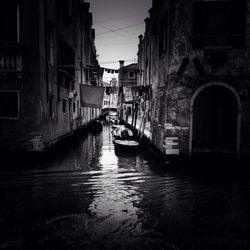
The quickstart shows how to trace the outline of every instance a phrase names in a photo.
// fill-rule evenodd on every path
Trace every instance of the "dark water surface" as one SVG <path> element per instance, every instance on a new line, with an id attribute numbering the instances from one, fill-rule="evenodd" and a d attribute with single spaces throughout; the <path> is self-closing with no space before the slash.
<path id="1" fill-rule="evenodd" d="M 194 249 L 250 249 L 250 179 L 248 174 L 244 174 L 224 171 L 218 175 L 215 167 L 210 171 L 192 170 L 186 167 L 184 163 L 175 167 L 169 167 L 167 163 L 160 162 L 147 150 L 143 148 L 140 152 L 124 153 L 115 152 L 109 126 L 104 126 L 103 131 L 99 134 L 88 133 L 81 136 L 78 141 L 69 143 L 68 149 L 63 149 L 45 162 L 33 163 L 1 163 L 0 180 L 0 249 Z M 200 164 L 200 169 L 207 168 L 207 164 Z"/>

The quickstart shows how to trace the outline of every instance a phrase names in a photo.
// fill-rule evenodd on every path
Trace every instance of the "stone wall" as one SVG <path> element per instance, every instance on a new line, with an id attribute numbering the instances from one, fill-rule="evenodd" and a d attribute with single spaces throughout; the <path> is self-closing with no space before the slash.
<path id="1" fill-rule="evenodd" d="M 228 88 L 232 88 L 240 102 L 241 109 L 240 134 L 241 132 L 240 149 L 242 154 L 249 154 L 250 142 L 250 136 L 249 132 L 250 127 L 249 104 L 250 104 L 249 93 L 250 83 L 249 79 L 250 71 L 250 52 L 249 48 L 250 42 L 250 1 L 247 0 L 246 19 L 246 30 L 245 45 L 239 48 L 227 47 L 193 49 L 193 11 L 195 0 L 191 1 L 178 0 L 170 1 L 165 1 L 154 1 L 153 8 L 151 12 L 150 22 L 152 27 L 152 33 L 151 78 L 153 93 L 152 140 L 153 144 L 162 152 L 166 152 L 166 148 L 171 149 L 179 149 L 179 152 L 173 150 L 172 153 L 189 154 L 191 111 L 191 100 L 193 95 L 200 87 L 213 82 L 225 84 Z M 158 46 L 159 42 L 159 22 L 163 15 L 164 11 L 168 11 L 169 15 L 168 42 L 167 52 L 163 55 L 159 56 Z"/>

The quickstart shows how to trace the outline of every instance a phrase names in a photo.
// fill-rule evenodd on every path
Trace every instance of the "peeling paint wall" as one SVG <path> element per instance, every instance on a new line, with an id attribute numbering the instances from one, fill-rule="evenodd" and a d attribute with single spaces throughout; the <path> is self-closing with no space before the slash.
<path id="1" fill-rule="evenodd" d="M 150 13 L 150 23 L 152 27 L 152 33 L 151 44 L 152 48 L 151 61 L 151 79 L 153 90 L 153 99 L 152 103 L 153 109 L 152 124 L 153 144 L 162 152 L 166 152 L 166 141 L 171 145 L 170 139 L 165 140 L 165 138 L 178 138 L 178 148 L 180 154 L 189 154 L 190 132 L 191 104 L 191 99 L 195 92 L 202 86 L 210 82 L 220 82 L 232 87 L 235 91 L 240 100 L 242 108 L 241 112 L 240 131 L 241 135 L 240 145 L 241 155 L 249 154 L 250 144 L 250 132 L 249 112 L 250 96 L 249 92 L 250 82 L 249 78 L 250 70 L 250 1 L 246 0 L 246 22 L 245 45 L 239 48 L 233 47 L 216 47 L 194 49 L 193 45 L 194 33 L 193 29 L 194 25 L 194 4 L 199 1 L 172 0 L 166 1 L 161 0 L 157 1 L 153 1 L 153 7 Z M 159 56 L 160 20 L 166 11 L 168 12 L 168 44 L 166 54 Z"/>
<path id="2" fill-rule="evenodd" d="M 84 69 L 90 65 L 95 67 L 96 59 L 96 52 L 94 46 L 94 37 L 92 27 L 92 16 L 89 12 L 89 4 L 78 1 L 70 1 L 72 5 L 71 12 L 72 16 L 68 19 L 62 16 L 62 0 L 56 0 L 46 1 L 20 0 L 20 40 L 20 44 L 6 48 L 0 44 L 0 52 L 6 53 L 10 51 L 13 53 L 21 53 L 22 59 L 22 72 L 0 72 L 0 90 L 15 90 L 19 91 L 19 105 L 20 107 L 19 118 L 11 120 L 5 119 L 0 119 L 0 150 L 15 150 L 42 151 L 62 138 L 71 134 L 77 129 L 82 127 L 98 116 L 98 110 L 89 108 L 80 107 L 79 92 L 79 84 L 87 84 L 87 80 L 86 73 Z M 63 39 L 75 54 L 70 66 L 71 70 L 72 83 L 66 88 L 58 76 L 61 65 L 59 65 L 59 42 Z M 50 26 L 54 29 L 52 37 L 54 42 L 53 48 L 48 43 L 49 39 L 48 34 Z M 53 63 L 49 61 L 49 49 L 53 49 Z M 52 109 L 50 106 L 50 98 L 53 98 Z"/>

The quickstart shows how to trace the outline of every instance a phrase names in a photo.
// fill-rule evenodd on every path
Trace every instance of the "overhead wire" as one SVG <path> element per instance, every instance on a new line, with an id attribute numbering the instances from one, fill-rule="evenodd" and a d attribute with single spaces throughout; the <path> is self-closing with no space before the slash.
<path id="1" fill-rule="evenodd" d="M 146 15 L 144 14 L 140 14 L 142 15 L 133 15 L 121 17 L 120 18 L 106 19 L 94 21 L 94 25 L 95 24 L 106 22 L 115 21 L 119 20 L 123 20 L 135 17 L 144 16 Z"/>
<path id="2" fill-rule="evenodd" d="M 112 61 L 108 61 L 98 62 L 101 64 L 107 64 L 118 63 L 119 61 L 119 59 Z M 127 62 L 130 61 L 128 62 L 134 61 L 138 60 L 136 59 L 138 58 L 135 58 L 131 59 L 125 59 L 123 60 Z"/>
<path id="3" fill-rule="evenodd" d="M 95 44 L 98 46 L 127 46 L 135 44 L 136 43 L 118 43 L 114 44 Z"/>
<path id="4" fill-rule="evenodd" d="M 117 33 L 120 35 L 123 35 L 118 33 L 119 30 L 120 31 L 132 28 L 133 27 L 139 26 L 140 25 L 144 23 L 138 23 L 136 24 L 135 24 L 128 26 L 120 28 L 115 29 L 111 29 L 106 27 L 103 27 L 109 30 L 108 31 L 100 33 L 97 33 L 96 36 L 104 35 L 105 34 L 110 33 L 114 32 L 112 33 Z"/>

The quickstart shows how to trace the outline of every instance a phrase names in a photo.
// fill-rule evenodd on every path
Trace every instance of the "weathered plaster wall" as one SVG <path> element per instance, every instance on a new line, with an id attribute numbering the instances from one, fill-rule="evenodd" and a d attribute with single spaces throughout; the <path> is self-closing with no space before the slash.
<path id="1" fill-rule="evenodd" d="M 152 141 L 163 153 L 166 148 L 166 139 L 178 137 L 178 145 L 176 145 L 176 140 L 172 139 L 172 149 L 179 148 L 179 153 L 188 154 L 189 150 L 190 106 L 191 99 L 196 90 L 203 85 L 210 82 L 221 82 L 233 87 L 240 98 L 242 107 L 241 130 L 241 150 L 242 154 L 249 154 L 250 144 L 250 127 L 249 104 L 249 94 L 250 80 L 249 82 L 250 68 L 250 1 L 247 0 L 247 9 L 246 42 L 244 47 L 240 48 L 201 49 L 197 50 L 193 50 L 193 5 L 196 0 L 190 1 L 177 0 L 173 1 L 156 1 L 155 8 L 152 12 L 151 23 L 155 30 L 152 39 L 152 45 L 154 49 L 152 53 L 152 70 L 151 79 L 153 86 L 153 103 L 152 132 L 153 136 Z M 169 40 L 167 53 L 159 58 L 158 47 L 159 41 L 158 24 L 161 17 L 166 9 L 169 13 Z"/>
<path id="2" fill-rule="evenodd" d="M 20 1 L 20 12 L 22 13 L 20 16 L 20 44 L 16 49 L 8 50 L 12 53 L 16 53 L 22 55 L 22 66 L 22 71 L 19 75 L 13 74 L 8 74 L 0 75 L 0 90 L 18 90 L 19 92 L 20 107 L 19 114 L 19 119 L 15 120 L 11 120 L 1 119 L 0 124 L 0 138 L 1 136 L 0 150 L 5 150 L 10 149 L 14 150 L 22 148 L 26 150 L 31 148 L 30 140 L 36 136 L 41 134 L 41 115 L 40 111 L 41 99 L 39 98 L 40 94 L 39 79 L 39 63 L 37 59 L 39 53 L 38 46 L 38 21 L 37 16 L 39 15 L 38 8 L 38 1 L 26 0 L 28 1 Z"/>
<path id="3" fill-rule="evenodd" d="M 0 126 L 0 150 L 12 149 L 34 151 L 39 151 L 59 140 L 60 138 L 68 135 L 76 129 L 86 124 L 99 114 L 96 110 L 84 112 L 87 108 L 80 110 L 79 103 L 79 84 L 81 81 L 81 71 L 78 59 L 82 57 L 84 65 L 89 65 L 90 59 L 95 62 L 95 52 L 92 47 L 83 52 L 82 35 L 86 36 L 86 41 L 89 45 L 93 44 L 93 39 L 91 31 L 91 23 L 89 17 L 88 9 L 85 9 L 86 13 L 82 14 L 81 9 L 78 5 L 80 1 L 72 1 L 72 19 L 70 24 L 60 18 L 60 10 L 61 1 L 57 0 L 47 1 L 20 0 L 20 33 L 20 47 L 16 52 L 22 54 L 22 62 L 23 72 L 19 75 L 0 75 L 0 89 L 9 90 L 18 90 L 20 94 L 20 117 L 16 120 L 7 120 L 1 119 Z M 72 97 L 72 89 L 64 88 L 58 78 L 57 50 L 58 34 L 62 35 L 67 43 L 71 46 L 75 53 L 75 63 L 76 67 L 75 72 L 76 79 L 74 92 L 76 95 Z M 48 21 L 52 24 L 54 31 L 54 64 L 48 63 L 48 46 L 47 42 L 48 34 Z M 49 96 L 54 96 L 54 117 L 49 117 Z M 84 22 L 83 27 L 83 34 L 81 33 L 80 24 L 80 15 L 83 15 Z M 75 101 L 76 110 L 73 114 L 73 103 L 69 111 L 69 103 Z M 63 99 L 66 100 L 66 113 L 63 112 Z M 83 70 L 83 81 L 86 85 L 86 78 Z M 72 124 L 70 124 L 70 115 L 72 118 Z"/>

